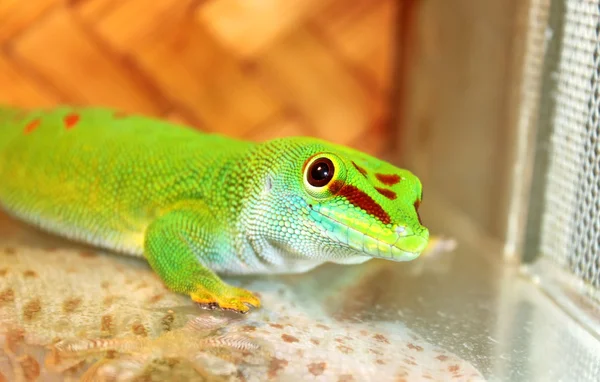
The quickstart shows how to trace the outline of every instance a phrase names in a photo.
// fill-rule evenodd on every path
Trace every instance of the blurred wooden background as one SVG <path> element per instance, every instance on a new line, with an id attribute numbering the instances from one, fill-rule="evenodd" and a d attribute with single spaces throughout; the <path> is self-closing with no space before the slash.
<path id="1" fill-rule="evenodd" d="M 283 135 L 311 135 L 354 146 L 372 153 L 379 153 L 386 142 L 391 117 L 392 65 L 395 46 L 396 0 L 109 0 L 0 0 L 0 103 L 30 107 L 55 105 L 59 103 L 108 106 L 184 122 L 205 130 L 260 140 Z"/>
<path id="2" fill-rule="evenodd" d="M 0 103 L 27 106 L 50 106 L 59 103 L 109 106 L 183 122 L 205 130 L 258 140 L 287 135 L 310 135 L 353 146 L 411 169 L 422 179 L 429 199 L 436 193 L 496 237 L 503 237 L 511 188 L 516 129 L 520 108 L 522 50 L 518 42 L 526 30 L 529 1 L 499 0 L 229 0 L 0 0 Z M 435 221 L 439 212 L 425 201 L 423 207 L 425 221 Z"/>

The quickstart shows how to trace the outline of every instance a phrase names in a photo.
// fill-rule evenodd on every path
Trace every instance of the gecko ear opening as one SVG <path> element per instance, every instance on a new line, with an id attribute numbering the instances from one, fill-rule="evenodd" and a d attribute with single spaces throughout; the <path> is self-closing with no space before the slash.
<path id="1" fill-rule="evenodd" d="M 264 192 L 268 193 L 271 192 L 271 191 L 273 187 L 273 181 L 271 176 L 269 175 L 267 175 L 265 182 L 264 188 Z"/>

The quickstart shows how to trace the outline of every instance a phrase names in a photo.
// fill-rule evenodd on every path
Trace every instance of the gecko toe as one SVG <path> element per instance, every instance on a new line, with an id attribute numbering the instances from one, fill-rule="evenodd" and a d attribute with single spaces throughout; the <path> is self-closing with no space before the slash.
<path id="1" fill-rule="evenodd" d="M 211 310 L 219 310 L 230 311 L 243 314 L 246 314 L 253 309 L 260 307 L 260 300 L 250 292 L 240 288 L 230 287 L 219 294 L 215 293 L 210 293 L 205 290 L 200 290 L 191 294 L 192 300 L 196 302 L 201 308 Z"/>

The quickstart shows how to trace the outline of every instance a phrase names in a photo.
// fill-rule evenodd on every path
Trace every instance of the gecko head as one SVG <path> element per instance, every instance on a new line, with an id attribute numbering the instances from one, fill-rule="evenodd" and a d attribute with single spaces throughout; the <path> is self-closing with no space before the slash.
<path id="1" fill-rule="evenodd" d="M 283 226 L 290 236 L 284 237 L 286 249 L 313 257 L 324 257 L 329 261 L 341 263 L 357 263 L 373 258 L 381 258 L 396 261 L 407 261 L 415 259 L 424 251 L 429 239 L 429 231 L 421 223 L 418 211 L 423 195 L 421 181 L 412 173 L 353 149 L 310 138 L 271 140 L 269 151 L 278 155 L 275 164 L 277 171 L 271 173 L 268 205 L 288 210 Z"/>

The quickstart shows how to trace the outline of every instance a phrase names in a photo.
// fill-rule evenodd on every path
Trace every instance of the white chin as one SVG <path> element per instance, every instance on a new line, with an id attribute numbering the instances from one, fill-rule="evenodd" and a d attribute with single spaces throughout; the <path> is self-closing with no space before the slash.
<path id="1" fill-rule="evenodd" d="M 369 256 L 350 256 L 348 257 L 331 260 L 330 261 L 337 264 L 343 264 L 348 265 L 357 264 L 361 264 L 369 260 L 373 259 L 373 257 Z"/>

